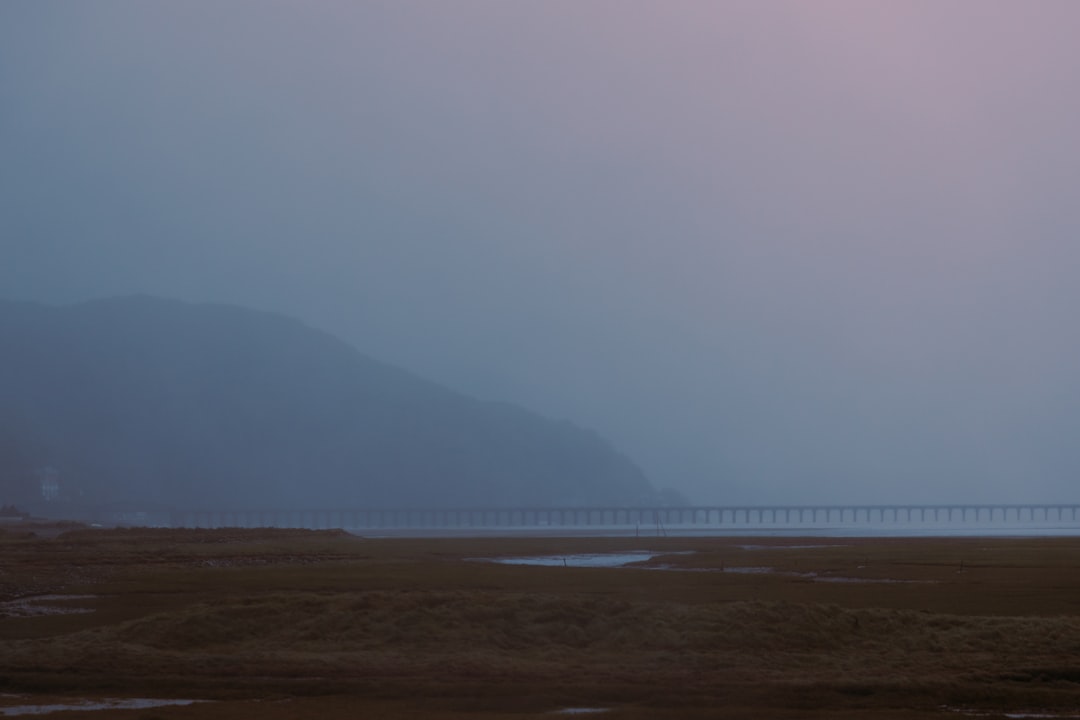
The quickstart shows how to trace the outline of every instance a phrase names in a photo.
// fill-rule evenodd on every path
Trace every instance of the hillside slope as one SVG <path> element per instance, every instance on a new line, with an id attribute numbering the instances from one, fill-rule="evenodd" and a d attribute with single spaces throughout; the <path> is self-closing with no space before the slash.
<path id="1" fill-rule="evenodd" d="M 66 307 L 0 301 L 0 502 L 41 502 L 41 467 L 55 467 L 59 494 L 54 502 L 94 505 L 116 502 L 190 508 L 249 507 L 421 506 L 651 504 L 657 496 L 639 469 L 594 433 L 508 405 L 478 401 L 369 358 L 342 341 L 286 317 L 228 306 L 188 304 L 140 296 L 97 301 Z"/>

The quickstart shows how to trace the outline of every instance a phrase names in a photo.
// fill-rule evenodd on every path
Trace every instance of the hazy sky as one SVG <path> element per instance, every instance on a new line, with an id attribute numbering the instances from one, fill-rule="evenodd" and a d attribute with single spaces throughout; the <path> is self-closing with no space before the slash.
<path id="1" fill-rule="evenodd" d="M 1080 43 L 1080 3 L 1070 0 L 395 0 L 354 2 L 7 0 L 0 2 L 0 297 L 63 302 L 137 292 L 283 311 L 350 340 L 365 352 L 480 397 L 507 400 L 599 430 L 640 463 L 658 487 L 675 487 L 697 502 L 818 502 L 1077 501 L 1080 484 Z"/>

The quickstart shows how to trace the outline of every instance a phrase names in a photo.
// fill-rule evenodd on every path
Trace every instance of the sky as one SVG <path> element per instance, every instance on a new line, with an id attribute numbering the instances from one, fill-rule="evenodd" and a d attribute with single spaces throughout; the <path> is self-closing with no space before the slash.
<path id="1" fill-rule="evenodd" d="M 1077 502 L 1080 479 L 1080 241 L 1080 83 L 1080 4 L 1070 0 L 635 0 L 193 0 L 182 2 L 6 0 L 0 4 L 0 298 L 58 303 L 135 293 L 280 311 L 344 338 L 367 354 L 481 398 L 513 402 L 596 430 L 639 463 L 658 488 L 675 488 L 696 503 Z"/>

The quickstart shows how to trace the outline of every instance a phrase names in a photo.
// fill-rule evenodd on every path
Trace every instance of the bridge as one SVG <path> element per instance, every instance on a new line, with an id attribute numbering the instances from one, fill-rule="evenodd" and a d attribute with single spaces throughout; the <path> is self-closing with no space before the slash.
<path id="1" fill-rule="evenodd" d="M 251 510 L 175 510 L 164 513 L 133 513 L 144 516 L 142 523 L 129 512 L 110 520 L 121 523 L 166 525 L 173 527 L 256 527 L 343 528 L 351 530 L 427 530 L 622 529 L 723 530 L 874 527 L 932 528 L 941 526 L 1002 527 L 1017 525 L 1080 527 L 1080 504 L 932 504 L 926 505 L 762 505 L 660 507 L 578 507 L 390 508 Z"/>

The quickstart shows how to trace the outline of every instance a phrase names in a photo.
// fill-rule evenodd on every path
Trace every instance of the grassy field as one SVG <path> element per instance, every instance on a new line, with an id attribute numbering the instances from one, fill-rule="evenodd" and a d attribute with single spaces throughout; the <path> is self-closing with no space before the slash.
<path id="1" fill-rule="evenodd" d="M 599 538 L 364 539 L 333 531 L 100 529 L 8 528 L 0 536 L 0 708 L 101 698 L 184 698 L 210 701 L 191 705 L 58 713 L 55 717 L 206 718 L 386 718 L 485 719 L 574 716 L 557 712 L 571 708 L 605 708 L 604 719 L 729 718 L 940 718 L 1028 713 L 1059 717 L 1080 717 L 1080 539 L 895 539 Z M 659 555 L 631 568 L 517 566 L 481 561 L 501 556 L 553 555 L 650 550 Z"/>

